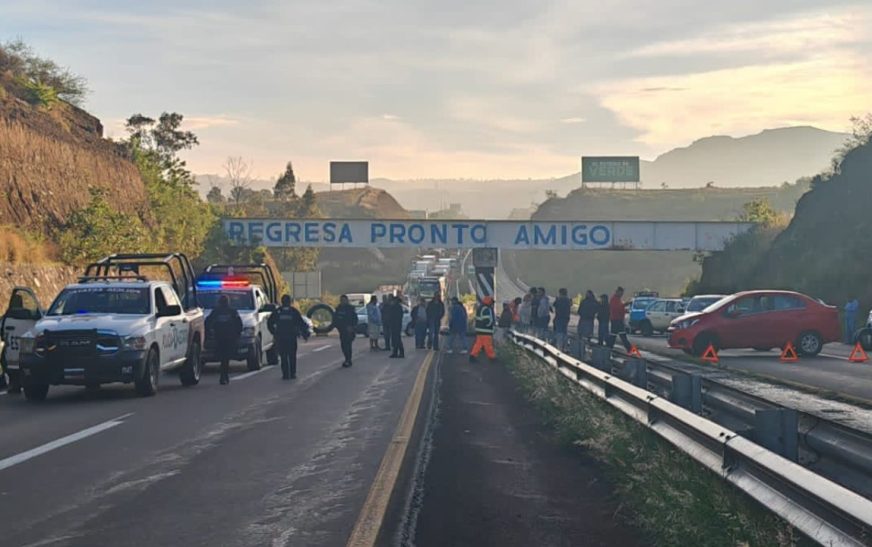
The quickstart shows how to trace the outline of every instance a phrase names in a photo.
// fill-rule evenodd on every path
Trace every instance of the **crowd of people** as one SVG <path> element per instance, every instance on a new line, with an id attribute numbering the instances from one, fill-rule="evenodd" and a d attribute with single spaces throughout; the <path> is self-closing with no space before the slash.
<path id="1" fill-rule="evenodd" d="M 513 328 L 553 341 L 558 348 L 565 351 L 569 340 L 569 329 L 573 304 L 566 288 L 559 289 L 557 296 L 551 300 L 544 287 L 532 287 L 523 298 L 519 297 L 510 302 L 504 302 L 499 324 L 502 329 Z M 576 311 L 578 318 L 576 330 L 577 339 L 589 345 L 595 344 L 612 347 L 618 338 L 628 351 L 631 345 L 628 339 L 625 317 L 624 288 L 618 287 L 611 297 L 603 294 L 598 297 L 589 289 L 581 299 Z"/>

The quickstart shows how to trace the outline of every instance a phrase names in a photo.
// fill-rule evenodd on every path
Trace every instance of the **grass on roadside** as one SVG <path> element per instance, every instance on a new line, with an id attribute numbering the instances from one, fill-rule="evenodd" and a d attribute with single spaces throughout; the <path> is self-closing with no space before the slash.
<path id="1" fill-rule="evenodd" d="M 630 510 L 632 521 L 646 532 L 653 545 L 673 546 L 787 546 L 812 544 L 787 523 L 768 512 L 761 506 L 671 445 L 579 386 L 574 385 L 545 363 L 508 344 L 500 347 L 500 359 L 508 367 L 525 395 L 542 414 L 547 424 L 553 428 L 561 443 L 578 446 L 605 465 L 610 480 Z"/>

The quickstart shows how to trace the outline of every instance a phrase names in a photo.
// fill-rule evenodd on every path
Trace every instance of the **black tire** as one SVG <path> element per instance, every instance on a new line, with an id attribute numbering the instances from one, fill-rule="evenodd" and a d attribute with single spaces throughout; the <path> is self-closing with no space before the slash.
<path id="1" fill-rule="evenodd" d="M 279 356 L 274 342 L 273 347 L 266 351 L 266 355 L 267 363 L 272 366 L 279 364 Z"/>
<path id="2" fill-rule="evenodd" d="M 694 338 L 692 351 L 694 356 L 702 356 L 711 344 L 717 352 L 719 348 L 717 339 L 713 334 L 707 333 L 702 333 Z"/>
<path id="3" fill-rule="evenodd" d="M 641 323 L 640 328 L 641 334 L 645 337 L 649 337 L 653 336 L 654 332 L 653 326 L 650 322 L 646 320 Z"/>
<path id="4" fill-rule="evenodd" d="M 333 316 L 334 312 L 333 308 L 326 304 L 321 303 L 310 307 L 307 312 L 307 317 L 313 321 L 313 332 L 317 335 L 325 335 L 334 329 L 333 320 Z M 329 314 L 329 323 L 327 319 L 327 314 Z"/>
<path id="5" fill-rule="evenodd" d="M 247 359 L 247 367 L 249 371 L 254 371 L 262 369 L 262 351 L 260 338 L 258 338 L 253 345 L 249 347 Z"/>
<path id="6" fill-rule="evenodd" d="M 862 328 L 855 336 L 855 343 L 858 342 L 860 343 L 862 348 L 866 351 L 872 351 L 872 329 L 868 328 Z"/>
<path id="7" fill-rule="evenodd" d="M 199 341 L 194 341 L 189 352 L 185 365 L 180 371 L 179 375 L 180 381 L 183 386 L 193 386 L 198 384 L 200 380 L 202 368 L 202 355 Z"/>
<path id="8" fill-rule="evenodd" d="M 800 334 L 796 341 L 795 345 L 798 353 L 804 356 L 814 356 L 820 353 L 823 348 L 823 341 L 821 335 L 814 331 L 807 331 Z"/>
<path id="9" fill-rule="evenodd" d="M 155 395 L 158 388 L 159 376 L 160 372 L 159 355 L 155 348 L 150 348 L 144 364 L 142 368 L 142 373 L 135 381 L 135 390 L 140 396 L 147 397 Z"/>
<path id="10" fill-rule="evenodd" d="M 23 389 L 25 397 L 28 401 L 43 401 L 46 399 L 49 389 L 49 384 L 29 384 L 23 386 Z"/>

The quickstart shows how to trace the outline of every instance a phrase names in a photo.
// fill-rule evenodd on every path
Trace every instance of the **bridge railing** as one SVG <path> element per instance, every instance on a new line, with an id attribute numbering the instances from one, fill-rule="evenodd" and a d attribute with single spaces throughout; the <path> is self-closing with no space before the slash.
<path id="1" fill-rule="evenodd" d="M 643 425 L 762 504 L 812 539 L 824 545 L 869 545 L 872 540 L 872 501 L 744 437 L 733 430 L 709 420 L 644 388 L 616 377 L 611 371 L 602 370 L 564 353 L 540 339 L 511 330 L 509 335 L 514 344 L 537 356 L 560 372 L 564 377 L 585 389 Z"/>

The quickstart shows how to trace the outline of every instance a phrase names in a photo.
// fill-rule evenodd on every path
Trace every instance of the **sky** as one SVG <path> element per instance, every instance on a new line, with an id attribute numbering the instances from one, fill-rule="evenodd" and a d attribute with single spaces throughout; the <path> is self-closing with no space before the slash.
<path id="1" fill-rule="evenodd" d="M 228 155 L 247 159 L 258 177 L 273 178 L 292 160 L 299 180 L 327 180 L 329 160 L 369 160 L 371 178 L 548 178 L 578 172 L 581 155 L 639 155 L 646 159 L 712 134 L 740 136 L 775 127 L 810 125 L 839 132 L 850 129 L 849 118 L 872 111 L 872 8 L 870 0 L 657 0 L 437 0 L 246 0 L 148 0 L 0 0 L 0 42 L 20 37 L 42 54 L 86 77 L 91 91 L 84 107 L 103 120 L 107 137 L 123 137 L 123 119 L 134 113 L 181 112 L 201 144 L 184 156 L 195 173 L 220 173 Z"/>

